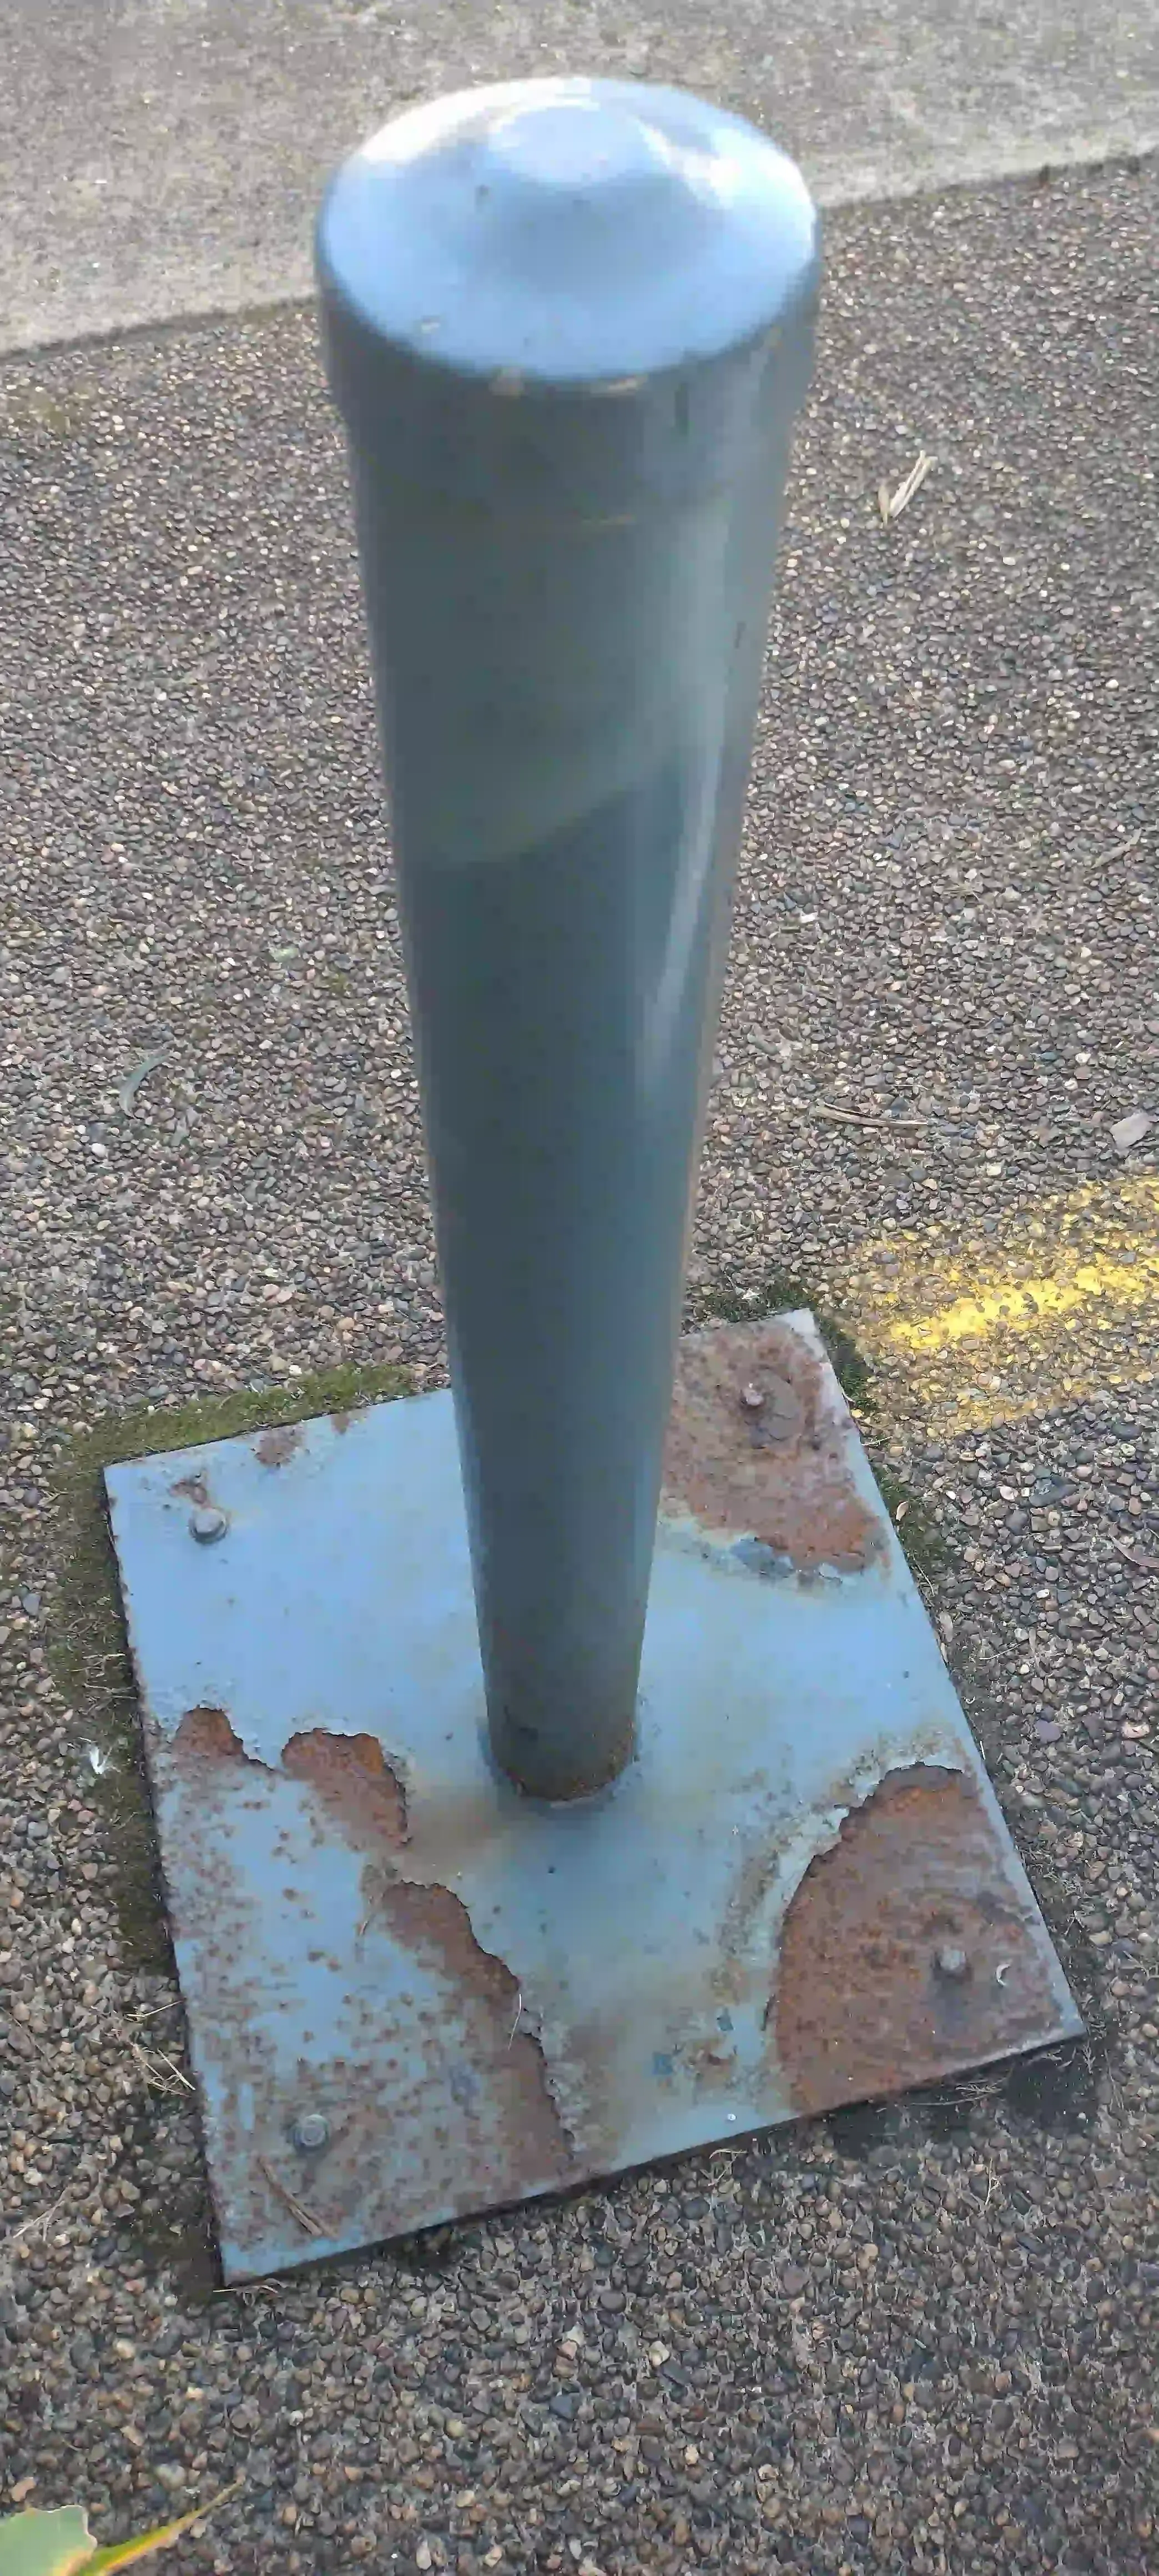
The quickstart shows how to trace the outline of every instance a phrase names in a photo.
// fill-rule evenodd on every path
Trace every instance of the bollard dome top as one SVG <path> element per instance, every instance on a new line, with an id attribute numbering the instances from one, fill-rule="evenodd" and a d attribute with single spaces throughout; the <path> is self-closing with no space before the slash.
<path id="1" fill-rule="evenodd" d="M 676 89 L 608 80 L 552 77 L 456 94 L 399 115 L 343 164 L 330 187 L 319 222 L 316 256 L 330 333 L 412 355 L 423 367 L 486 380 L 496 393 L 591 387 L 611 394 L 667 370 L 693 370 L 812 310 L 818 272 L 818 218 L 794 163 L 751 125 Z"/>

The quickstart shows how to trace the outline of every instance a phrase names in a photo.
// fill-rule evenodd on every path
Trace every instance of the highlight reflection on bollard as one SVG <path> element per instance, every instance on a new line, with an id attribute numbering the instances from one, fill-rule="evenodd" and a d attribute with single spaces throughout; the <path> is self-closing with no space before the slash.
<path id="1" fill-rule="evenodd" d="M 465 94 L 401 116 L 343 166 L 322 210 L 317 249 L 329 375 L 348 433 L 396 852 L 492 1743 L 500 1765 L 526 1790 L 557 1800 L 599 1787 L 630 1754 L 694 1171 L 792 427 L 808 381 L 818 274 L 817 220 L 794 166 L 746 124 L 673 90 L 577 79 L 530 82 Z"/>

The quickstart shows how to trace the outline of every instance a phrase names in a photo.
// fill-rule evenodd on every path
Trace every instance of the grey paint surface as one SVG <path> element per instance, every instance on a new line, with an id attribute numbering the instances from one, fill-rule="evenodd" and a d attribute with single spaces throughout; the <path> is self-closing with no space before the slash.
<path id="1" fill-rule="evenodd" d="M 674 0 L 662 11 L 612 8 L 609 0 L 425 0 L 98 0 L 0 0 L 0 164 L 5 172 L 0 346 L 32 346 L 182 313 L 228 310 L 310 291 L 309 229 L 323 176 L 343 153 L 407 99 L 475 81 L 572 70 L 676 80 L 758 120 L 798 157 L 823 204 L 1149 148 L 1159 134 L 1159 21 L 1152 5 L 1081 9 L 1080 0 L 1028 0 L 964 11 L 951 0 L 791 0 L 775 10 L 768 0 Z"/>
<path id="2" fill-rule="evenodd" d="M 749 126 L 668 87 L 585 82 L 502 85 L 470 103 L 401 118 L 389 148 L 352 154 L 327 197 L 317 241 L 328 372 L 349 436 L 443 1284 L 492 1746 L 499 1764 L 529 1793 L 563 1799 L 603 1786 L 629 1758 L 681 1294 L 693 1165 L 720 983 L 792 431 L 809 379 L 819 280 L 817 217 L 794 167 Z"/>

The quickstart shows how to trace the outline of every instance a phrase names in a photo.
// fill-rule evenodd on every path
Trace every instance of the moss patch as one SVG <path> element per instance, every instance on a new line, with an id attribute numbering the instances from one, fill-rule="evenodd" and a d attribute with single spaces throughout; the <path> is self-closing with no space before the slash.
<path id="1" fill-rule="evenodd" d="M 944 1533 L 906 1482 L 878 1456 L 873 1455 L 871 1447 L 870 1455 L 875 1479 L 911 1569 L 920 1585 L 931 1587 L 948 1559 L 949 1551 Z"/>
<path id="2" fill-rule="evenodd" d="M 60 1550 L 58 1606 L 51 1641 L 53 1676 L 76 1715 L 83 1742 L 97 1757 L 92 1791 L 105 1816 L 111 1881 L 125 1947 L 136 1965 L 172 1974 L 137 1720 L 137 1694 L 127 1644 L 103 1484 L 104 1468 L 124 1459 L 183 1449 L 328 1413 L 352 1412 L 372 1402 L 408 1393 L 409 1381 L 403 1369 L 383 1367 L 343 1367 L 279 1386 L 198 1400 L 176 1408 L 105 1415 L 70 1445 L 58 1467 Z"/>

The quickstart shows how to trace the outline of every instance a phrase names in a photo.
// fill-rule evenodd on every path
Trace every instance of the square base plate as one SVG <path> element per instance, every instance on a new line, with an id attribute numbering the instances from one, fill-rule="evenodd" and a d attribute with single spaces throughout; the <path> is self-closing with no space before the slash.
<path id="1" fill-rule="evenodd" d="M 523 1799 L 490 1763 L 451 1399 L 442 1393 L 116 1466 L 107 1476 L 172 1933 L 188 2024 L 226 2279 L 259 2275 L 1056 2041 L 1082 2028 L 897 1540 L 809 1315 L 688 1335 L 682 1346 L 647 1627 L 635 1758 L 607 1792 L 565 1808 Z"/>

